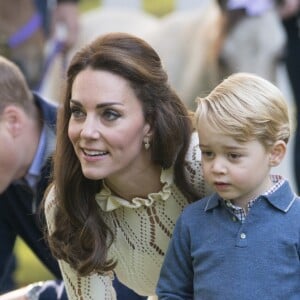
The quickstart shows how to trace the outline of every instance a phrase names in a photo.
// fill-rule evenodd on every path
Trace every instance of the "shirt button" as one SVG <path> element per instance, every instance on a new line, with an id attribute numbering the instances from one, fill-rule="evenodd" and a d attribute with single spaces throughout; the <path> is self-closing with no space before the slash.
<path id="1" fill-rule="evenodd" d="M 241 233 L 240 236 L 241 239 L 245 239 L 246 238 L 246 234 L 245 233 Z"/>

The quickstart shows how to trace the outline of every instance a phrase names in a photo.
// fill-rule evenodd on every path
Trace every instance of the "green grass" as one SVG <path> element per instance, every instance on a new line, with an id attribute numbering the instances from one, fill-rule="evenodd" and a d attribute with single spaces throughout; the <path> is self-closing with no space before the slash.
<path id="1" fill-rule="evenodd" d="M 52 275 L 41 263 L 33 253 L 21 239 L 17 239 L 15 247 L 15 251 L 17 258 L 17 262 L 18 266 L 15 274 L 15 279 L 18 286 L 23 286 L 30 283 L 43 280 L 54 279 Z"/>

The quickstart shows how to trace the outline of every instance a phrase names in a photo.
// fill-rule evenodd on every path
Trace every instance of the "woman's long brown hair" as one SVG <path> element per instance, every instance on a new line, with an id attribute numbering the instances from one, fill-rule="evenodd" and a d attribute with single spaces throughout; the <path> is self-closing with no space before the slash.
<path id="1" fill-rule="evenodd" d="M 114 239 L 113 232 L 104 221 L 95 200 L 95 194 L 99 192 L 102 187 L 102 180 L 96 181 L 85 178 L 82 172 L 80 164 L 68 136 L 69 119 L 71 115 L 69 101 L 71 97 L 72 84 L 78 73 L 89 67 L 95 70 L 106 70 L 119 75 L 128 80 L 137 97 L 142 103 L 145 120 L 150 123 L 153 129 L 153 137 L 150 150 L 152 162 L 164 168 L 168 168 L 173 165 L 175 169 L 175 181 L 177 185 L 188 198 L 193 198 L 193 194 L 189 189 L 184 177 L 184 158 L 189 144 L 192 127 L 190 118 L 184 105 L 169 85 L 167 75 L 164 71 L 159 57 L 152 47 L 143 40 L 131 35 L 123 33 L 111 33 L 100 37 L 79 51 L 73 58 L 68 69 L 66 89 L 62 107 L 59 109 L 57 129 L 57 147 L 54 159 L 54 180 L 56 192 L 57 210 L 55 217 L 55 231 L 47 237 L 54 256 L 67 262 L 82 275 L 86 275 L 92 272 L 102 273 L 115 267 L 116 262 L 107 258 L 107 252 Z"/>

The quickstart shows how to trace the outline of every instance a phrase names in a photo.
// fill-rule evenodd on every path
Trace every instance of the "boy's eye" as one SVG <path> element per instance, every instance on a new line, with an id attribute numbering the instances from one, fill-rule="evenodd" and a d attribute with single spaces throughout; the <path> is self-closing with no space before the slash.
<path id="1" fill-rule="evenodd" d="M 228 156 L 230 159 L 237 159 L 241 157 L 241 154 L 235 153 L 229 153 Z"/>
<path id="2" fill-rule="evenodd" d="M 202 151 L 202 156 L 207 157 L 205 158 L 209 158 L 213 157 L 213 152 L 209 151 Z"/>

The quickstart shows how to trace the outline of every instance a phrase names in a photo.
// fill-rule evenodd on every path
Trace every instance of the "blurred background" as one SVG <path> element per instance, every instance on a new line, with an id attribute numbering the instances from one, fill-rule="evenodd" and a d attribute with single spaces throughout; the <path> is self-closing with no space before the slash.
<path id="1" fill-rule="evenodd" d="M 140 1 L 141 5 L 141 8 L 147 12 L 153 14 L 157 16 L 161 16 L 165 15 L 173 10 L 174 10 L 176 4 L 175 1 L 177 0 L 142 0 Z M 100 0 L 82 0 L 80 3 L 80 7 L 82 12 L 95 8 L 99 6 L 104 5 L 110 1 Z M 119 3 L 123 3 L 124 7 L 126 7 L 126 2 L 129 3 L 125 0 L 123 1 L 119 1 Z M 200 2 L 206 0 L 199 0 Z"/>

